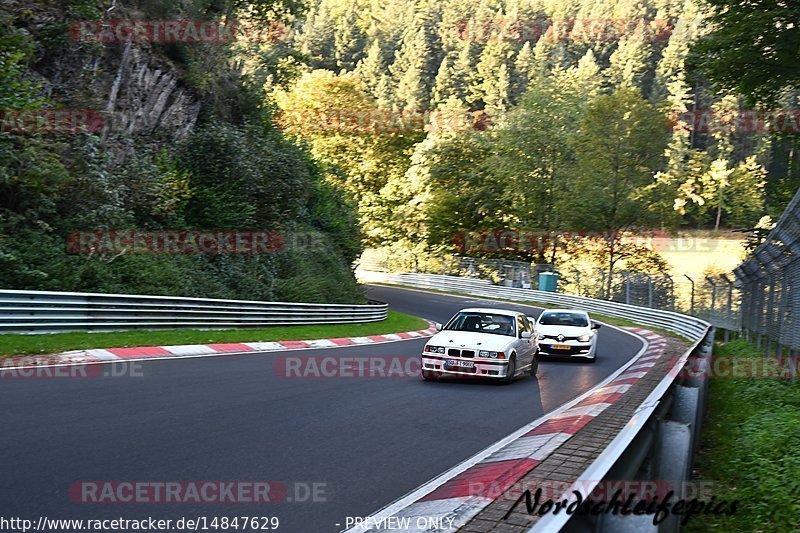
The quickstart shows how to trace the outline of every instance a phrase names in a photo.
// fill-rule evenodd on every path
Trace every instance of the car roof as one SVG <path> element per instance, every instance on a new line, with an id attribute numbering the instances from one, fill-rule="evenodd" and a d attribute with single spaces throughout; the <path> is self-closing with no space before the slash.
<path id="1" fill-rule="evenodd" d="M 588 313 L 585 311 L 577 309 L 545 309 L 542 313 L 542 314 L 551 313 L 575 313 L 584 315 L 588 316 Z"/>
<path id="2" fill-rule="evenodd" d="M 524 314 L 520 312 L 506 309 L 490 308 L 466 308 L 459 311 L 460 312 L 473 312 L 488 313 L 508 315 L 514 316 Z"/>

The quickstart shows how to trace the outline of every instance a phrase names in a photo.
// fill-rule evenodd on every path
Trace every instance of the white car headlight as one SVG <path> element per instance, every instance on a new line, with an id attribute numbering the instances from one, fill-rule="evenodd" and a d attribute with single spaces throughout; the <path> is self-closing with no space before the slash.
<path id="1" fill-rule="evenodd" d="M 581 336 L 576 340 L 583 343 L 590 342 L 593 336 L 592 334 L 586 334 Z"/>
<path id="2" fill-rule="evenodd" d="M 445 349 L 444 347 L 440 347 L 428 345 L 427 347 L 426 345 L 426 351 L 429 352 L 434 353 L 445 354 Z"/>
<path id="3" fill-rule="evenodd" d="M 500 358 L 504 358 L 504 356 L 503 352 L 490 351 L 486 351 L 483 350 L 479 351 L 479 357 L 490 358 L 498 358 L 499 354 Z"/>

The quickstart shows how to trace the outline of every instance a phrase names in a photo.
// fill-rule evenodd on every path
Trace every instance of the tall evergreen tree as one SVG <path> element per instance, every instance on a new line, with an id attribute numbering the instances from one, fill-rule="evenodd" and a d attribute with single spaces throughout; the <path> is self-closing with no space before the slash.
<path id="1" fill-rule="evenodd" d="M 377 89 L 379 83 L 382 77 L 387 71 L 386 65 L 384 59 L 384 54 L 380 41 L 376 39 L 370 44 L 365 58 L 360 61 L 356 67 L 355 72 L 367 88 L 374 98 L 378 98 Z"/>
<path id="2" fill-rule="evenodd" d="M 511 80 L 510 74 L 514 51 L 513 46 L 498 35 L 490 40 L 482 52 L 477 68 L 477 73 L 481 81 L 479 90 L 481 99 L 487 112 L 494 116 L 506 111 L 510 106 Z"/>
<path id="3" fill-rule="evenodd" d="M 463 98 L 471 109 L 475 109 L 478 105 L 481 99 L 481 95 L 480 80 L 476 71 L 476 66 L 480 57 L 481 47 L 475 41 L 469 40 L 465 40 L 459 52 L 456 60 L 454 64 L 454 76 L 456 81 L 456 85 L 459 94 L 463 94 Z"/>
<path id="4" fill-rule="evenodd" d="M 688 87 L 676 87 L 671 90 L 668 86 L 673 83 L 677 83 L 683 86 L 688 85 L 685 63 L 690 51 L 690 46 L 694 40 L 697 28 L 702 18 L 694 0 L 686 0 L 682 13 L 671 33 L 668 43 L 664 50 L 656 68 L 652 95 L 653 101 L 671 97 L 677 92 L 683 93 L 688 92 Z"/>
<path id="5" fill-rule="evenodd" d="M 420 25 L 416 30 L 411 29 L 404 37 L 403 43 L 391 68 L 392 73 L 398 79 L 396 98 L 407 109 L 425 109 L 430 101 L 431 91 L 439 64 L 435 34 L 429 24 L 425 23 Z"/>
<path id="6" fill-rule="evenodd" d="M 454 97 L 466 104 L 463 83 L 459 83 L 455 71 L 455 64 L 457 60 L 457 55 L 453 51 L 444 56 L 435 79 L 431 100 L 431 107 L 435 108 Z"/>
<path id="7" fill-rule="evenodd" d="M 616 50 L 611 55 L 609 68 L 605 71 L 609 84 L 614 87 L 623 87 L 643 89 L 643 82 L 648 70 L 650 58 L 652 51 L 648 43 L 639 35 L 621 39 Z"/>
<path id="8" fill-rule="evenodd" d="M 359 22 L 357 13 L 354 4 L 350 4 L 348 8 L 343 15 L 338 18 L 334 35 L 334 57 L 338 71 L 353 71 L 356 65 L 365 55 L 364 51 L 366 42 L 365 36 L 359 28 Z"/>
<path id="9" fill-rule="evenodd" d="M 532 49 L 529 41 L 526 41 L 515 58 L 511 81 L 510 97 L 513 103 L 517 103 L 527 88 L 531 79 L 535 77 L 534 68 L 534 58 Z"/>

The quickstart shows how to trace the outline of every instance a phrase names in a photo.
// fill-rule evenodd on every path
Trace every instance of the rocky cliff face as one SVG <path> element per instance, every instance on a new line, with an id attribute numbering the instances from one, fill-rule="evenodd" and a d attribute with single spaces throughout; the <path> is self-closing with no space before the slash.
<path id="1" fill-rule="evenodd" d="M 90 110 L 101 114 L 104 118 L 103 141 L 110 146 L 118 139 L 151 137 L 159 142 L 173 143 L 185 139 L 195 124 L 201 109 L 201 101 L 183 80 L 181 68 L 165 56 L 163 47 L 143 43 L 125 42 L 99 43 L 81 42 L 75 37 L 74 26 L 66 22 L 65 2 L 40 2 L 30 3 L 8 0 L 0 0 L 0 13 L 12 17 L 17 25 L 32 35 L 37 42 L 36 59 L 30 67 L 28 77 L 40 85 L 45 95 L 60 108 Z M 128 13 L 118 4 L 114 12 L 106 17 L 117 19 L 133 17 L 136 13 Z"/>
<path id="2" fill-rule="evenodd" d="M 108 61 L 117 68 L 112 80 L 105 79 L 102 87 L 107 88 L 108 97 L 102 110 L 108 119 L 105 135 L 123 134 L 129 136 L 164 134 L 173 141 L 178 141 L 186 137 L 197 120 L 201 105 L 187 89 L 181 87 L 177 73 L 166 65 L 155 62 L 148 52 L 131 43 L 127 43 L 117 61 Z"/>

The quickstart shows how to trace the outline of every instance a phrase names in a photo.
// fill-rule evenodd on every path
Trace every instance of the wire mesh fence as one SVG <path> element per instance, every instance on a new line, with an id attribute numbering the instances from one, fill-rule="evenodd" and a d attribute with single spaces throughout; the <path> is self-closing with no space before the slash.
<path id="1" fill-rule="evenodd" d="M 800 347 L 800 189 L 765 240 L 734 272 L 742 295 L 741 325 L 744 336 L 768 353 L 796 355 Z"/>
<path id="2" fill-rule="evenodd" d="M 556 290 L 560 293 L 589 297 L 665 310 L 683 312 L 706 320 L 724 332 L 726 341 L 731 331 L 740 331 L 740 293 L 730 275 L 716 276 L 653 274 L 623 270 L 613 270 L 610 275 L 607 269 L 556 269 L 549 265 L 538 265 L 516 260 L 479 258 L 453 255 L 425 256 L 421 254 L 415 257 L 384 254 L 366 251 L 359 264 L 360 269 L 381 272 L 407 272 L 439 274 L 490 280 L 497 285 L 538 290 Z M 557 284 L 553 287 L 540 286 L 539 275 L 544 272 L 557 275 Z"/>

